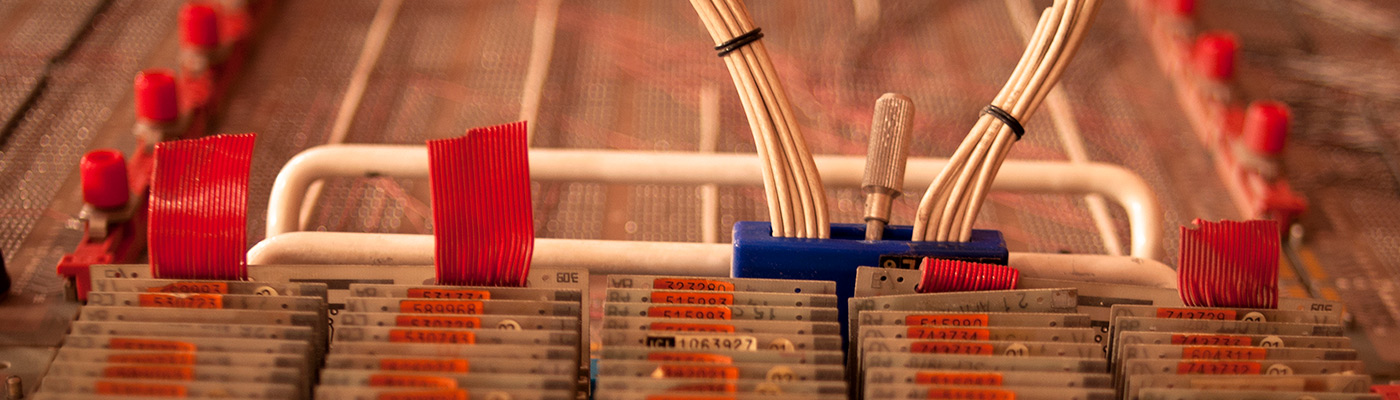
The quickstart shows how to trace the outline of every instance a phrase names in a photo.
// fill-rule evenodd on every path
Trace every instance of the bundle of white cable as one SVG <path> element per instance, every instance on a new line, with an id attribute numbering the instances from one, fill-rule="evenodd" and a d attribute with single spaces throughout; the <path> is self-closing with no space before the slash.
<path id="1" fill-rule="evenodd" d="M 984 112 L 944 169 L 935 179 L 921 200 L 914 225 L 913 241 L 967 241 L 977 214 L 990 186 L 1013 143 L 1019 139 L 1013 129 L 992 113 Z M 1013 121 L 1027 121 L 1057 82 L 1080 44 L 1099 7 L 1099 0 L 1056 0 L 1052 6 L 1043 12 L 1028 46 L 1007 82 L 990 104 L 1005 111 Z"/>
<path id="2" fill-rule="evenodd" d="M 762 164 L 765 187 L 774 237 L 829 238 L 828 210 L 825 190 L 784 91 L 763 43 L 756 39 L 761 36 L 741 0 L 690 0 L 715 42 L 731 74 L 748 119 Z"/>

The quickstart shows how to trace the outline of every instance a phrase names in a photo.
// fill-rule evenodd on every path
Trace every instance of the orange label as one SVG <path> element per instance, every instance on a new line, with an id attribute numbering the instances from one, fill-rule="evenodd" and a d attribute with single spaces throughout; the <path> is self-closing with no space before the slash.
<path id="1" fill-rule="evenodd" d="M 958 343 L 936 342 L 913 342 L 910 347 L 910 352 L 915 353 L 963 354 L 972 355 L 988 355 L 993 354 L 993 346 L 990 344 L 970 344 Z"/>
<path id="2" fill-rule="evenodd" d="M 736 398 L 732 396 L 717 396 L 695 395 L 682 395 L 667 394 L 663 395 L 651 395 L 646 397 L 646 400 L 733 400 Z"/>
<path id="3" fill-rule="evenodd" d="M 188 397 L 188 389 L 182 385 L 117 382 L 97 381 L 94 388 L 97 394 L 110 395 L 143 396 L 178 397 Z"/>
<path id="4" fill-rule="evenodd" d="M 1178 363 L 1177 374 L 1232 375 L 1256 375 L 1261 373 L 1262 369 L 1261 364 L 1256 362 L 1209 361 L 1188 361 Z"/>
<path id="5" fill-rule="evenodd" d="M 469 394 L 465 390 L 457 389 L 451 390 L 427 391 L 410 391 L 381 393 L 375 398 L 378 400 L 465 400 L 469 399 Z"/>
<path id="6" fill-rule="evenodd" d="M 1256 360 L 1265 359 L 1267 354 L 1267 349 L 1256 347 L 1237 347 L 1215 346 L 1190 346 L 1182 348 L 1182 359 L 1215 359 L 1238 360 Z"/>
<path id="7" fill-rule="evenodd" d="M 936 388 L 928 390 L 928 399 L 967 399 L 990 400 L 1015 400 L 1015 393 L 1007 390 L 993 389 L 955 389 Z"/>
<path id="8" fill-rule="evenodd" d="M 1236 319 L 1236 310 L 1199 309 L 1179 308 L 1159 308 L 1157 311 L 1157 318 L 1188 319 L 1227 320 L 1232 320 Z"/>
<path id="9" fill-rule="evenodd" d="M 1003 382 L 1003 376 L 999 373 L 958 373 L 936 372 L 918 372 L 916 375 L 916 382 L 920 384 L 945 385 L 988 386 L 1002 386 Z"/>
<path id="10" fill-rule="evenodd" d="M 447 372 L 455 372 L 464 373 L 469 371 L 469 361 L 461 359 L 440 360 L 430 359 L 381 359 L 379 365 L 379 370 L 416 371 Z"/>
<path id="11" fill-rule="evenodd" d="M 1252 344 L 1251 338 L 1247 336 L 1225 335 L 1208 335 L 1186 334 L 1176 334 L 1171 336 L 1171 344 L 1180 345 L 1201 345 L 1224 346 L 1248 346 Z"/>
<path id="12" fill-rule="evenodd" d="M 454 299 L 471 300 L 486 300 L 491 298 L 490 292 L 483 290 L 451 289 L 437 288 L 410 288 L 408 291 L 408 298 Z"/>
<path id="13" fill-rule="evenodd" d="M 711 332 L 734 333 L 735 329 L 732 325 L 712 324 L 699 324 L 677 323 L 656 322 L 649 324 L 649 330 L 660 331 L 673 331 L 696 332 Z"/>
<path id="14" fill-rule="evenodd" d="M 693 366 L 671 365 L 663 365 L 659 368 L 666 377 L 691 378 L 722 379 L 734 380 L 739 378 L 737 367 L 723 366 Z"/>
<path id="15" fill-rule="evenodd" d="M 391 329 L 389 337 L 389 342 L 416 343 L 439 343 L 462 344 L 476 344 L 475 333 L 470 331 L 419 330 L 397 329 Z"/>
<path id="16" fill-rule="evenodd" d="M 932 339 L 955 340 L 990 340 L 990 332 L 986 329 L 968 329 L 946 328 L 916 327 L 908 327 L 907 332 L 908 338 L 915 339 Z"/>
<path id="17" fill-rule="evenodd" d="M 434 314 L 480 314 L 483 306 L 482 301 L 425 301 L 405 300 L 400 302 L 400 312 L 407 313 Z"/>
<path id="18" fill-rule="evenodd" d="M 653 361 L 665 361 L 688 362 L 723 364 L 733 364 L 732 357 L 712 354 L 700 353 L 659 352 L 648 353 L 648 360 Z"/>
<path id="19" fill-rule="evenodd" d="M 369 386 L 386 387 L 422 387 L 452 389 L 457 389 L 458 385 L 456 380 L 451 378 L 446 377 L 419 375 L 374 374 L 370 378 Z"/>
<path id="20" fill-rule="evenodd" d="M 143 307 L 193 308 L 202 309 L 219 309 L 223 308 L 222 295 L 216 294 L 195 294 L 173 293 L 143 293 L 138 295 L 139 305 Z"/>
<path id="21" fill-rule="evenodd" d="M 113 338 L 109 340 L 108 348 L 114 350 L 154 350 L 173 351 L 192 352 L 196 350 L 196 346 L 192 343 L 175 341 L 144 339 Z"/>
<path id="22" fill-rule="evenodd" d="M 477 317 L 433 316 L 416 316 L 400 315 L 396 317 L 396 325 L 403 327 L 455 328 L 481 328 L 481 319 Z"/>
<path id="23" fill-rule="evenodd" d="M 113 378 L 151 379 L 162 380 L 194 380 L 194 373 L 192 367 L 182 366 L 165 366 L 143 365 L 126 365 L 124 366 L 112 366 L 104 368 L 102 377 Z"/>
<path id="24" fill-rule="evenodd" d="M 730 292 L 734 291 L 734 285 L 729 282 L 699 279 L 686 279 L 658 278 L 653 281 L 653 289 L 659 289 L 701 291 L 721 291 Z"/>
<path id="25" fill-rule="evenodd" d="M 703 319 L 710 319 L 731 320 L 731 310 L 726 307 L 689 307 L 685 306 L 667 307 L 658 306 L 656 307 L 649 307 L 647 313 L 647 317 L 674 318 Z"/>
<path id="26" fill-rule="evenodd" d="M 227 283 L 219 282 L 174 282 L 164 286 L 147 288 L 146 292 L 171 293 L 189 293 L 212 294 L 228 294 L 228 287 Z"/>
<path id="27" fill-rule="evenodd" d="M 730 305 L 734 304 L 734 296 L 730 293 L 697 293 L 675 292 L 652 292 L 650 299 L 651 303 L 678 304 L 709 305 Z"/>
<path id="28" fill-rule="evenodd" d="M 149 364 L 195 364 L 196 360 L 195 355 L 191 353 L 134 353 L 130 354 L 112 354 L 106 359 L 110 363 L 126 363 Z"/>
<path id="29" fill-rule="evenodd" d="M 675 386 L 670 388 L 669 391 L 692 392 L 710 392 L 733 393 L 737 392 L 737 386 L 732 383 L 717 383 L 707 383 L 685 384 Z"/>
<path id="30" fill-rule="evenodd" d="M 927 315 L 911 315 L 906 317 L 905 324 L 909 326 L 922 326 L 926 325 L 947 326 L 987 326 L 989 317 L 987 314 L 929 314 Z"/>

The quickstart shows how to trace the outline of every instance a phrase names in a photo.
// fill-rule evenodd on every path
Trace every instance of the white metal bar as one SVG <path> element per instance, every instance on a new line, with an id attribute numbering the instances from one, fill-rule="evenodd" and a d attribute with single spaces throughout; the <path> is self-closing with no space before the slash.
<path id="1" fill-rule="evenodd" d="M 758 157 L 752 154 L 554 149 L 531 149 L 529 161 L 532 179 L 547 181 L 578 181 L 633 184 L 760 185 L 761 180 Z M 1129 220 L 1132 256 L 1149 259 L 1161 258 L 1161 212 L 1154 193 L 1139 176 L 1119 166 L 1101 163 L 1075 163 L 1007 160 L 992 186 L 994 190 L 1070 194 L 1100 194 L 1123 207 Z M 428 177 L 426 146 L 378 145 L 338 145 L 310 148 L 288 162 L 275 180 L 269 201 L 267 238 L 297 230 L 297 218 L 308 185 L 315 180 L 331 177 L 358 177 L 389 176 L 405 178 Z M 816 156 L 815 161 L 828 187 L 856 187 L 860 184 L 865 160 L 860 156 Z M 910 158 L 906 172 L 906 186 L 926 187 L 947 161 L 941 158 Z"/>
<path id="2" fill-rule="evenodd" d="M 531 265 L 542 268 L 584 268 L 596 274 L 665 274 L 707 276 L 730 276 L 733 246 L 728 244 L 551 239 L 536 239 Z M 331 232 L 290 232 L 263 240 L 248 252 L 248 262 L 252 265 L 431 265 L 434 241 L 431 235 L 384 234 Z M 1024 253 L 1012 252 L 1008 263 L 1027 277 L 1085 281 L 1176 288 L 1176 274 L 1170 267 L 1153 260 L 1118 256 Z"/>

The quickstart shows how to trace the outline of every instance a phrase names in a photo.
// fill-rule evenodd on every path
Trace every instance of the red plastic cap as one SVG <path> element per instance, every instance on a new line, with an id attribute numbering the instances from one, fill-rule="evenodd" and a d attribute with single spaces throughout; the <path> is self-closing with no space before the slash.
<path id="1" fill-rule="evenodd" d="M 179 23 L 182 42 L 186 46 L 203 49 L 212 49 L 218 46 L 220 42 L 219 27 L 219 16 L 217 11 L 213 6 L 195 3 L 189 3 L 183 6 L 179 14 Z"/>
<path id="2" fill-rule="evenodd" d="M 1192 57 L 1198 74 L 1216 81 L 1227 81 L 1232 78 L 1235 71 L 1236 55 L 1238 47 L 1238 41 L 1235 36 L 1227 32 L 1207 32 L 1198 36 L 1194 46 Z"/>
<path id="3" fill-rule="evenodd" d="M 1287 139 L 1291 117 L 1290 109 L 1284 104 L 1276 101 L 1256 101 L 1250 105 L 1247 111 L 1244 124 L 1244 139 L 1251 150 L 1261 154 L 1273 156 L 1281 153 Z"/>
<path id="4" fill-rule="evenodd" d="M 119 208 L 125 206 L 128 201 L 130 193 L 126 164 L 122 153 L 111 149 L 101 149 L 92 151 L 84 155 L 80 163 L 81 184 L 84 202 L 101 209 Z"/>
<path id="5" fill-rule="evenodd" d="M 1194 15 L 1196 7 L 1196 0 L 1159 0 L 1158 5 L 1162 11 L 1181 17 L 1191 17 Z"/>
<path id="6" fill-rule="evenodd" d="M 134 87 L 136 114 L 139 118 L 156 121 L 171 121 L 177 119 L 179 110 L 176 84 L 172 73 L 164 70 L 146 70 L 138 74 L 135 80 Z"/>

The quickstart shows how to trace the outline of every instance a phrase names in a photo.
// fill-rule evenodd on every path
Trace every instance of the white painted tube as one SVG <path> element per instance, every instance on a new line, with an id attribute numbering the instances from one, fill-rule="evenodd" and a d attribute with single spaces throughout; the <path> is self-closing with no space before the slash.
<path id="1" fill-rule="evenodd" d="M 758 157 L 752 154 L 549 149 L 531 149 L 529 161 L 532 179 L 547 181 L 571 181 L 633 184 L 760 185 L 761 179 Z M 1154 193 L 1139 176 L 1119 166 L 1101 163 L 1075 163 L 1007 160 L 991 187 L 995 190 L 1024 192 L 1102 195 L 1123 207 L 1129 219 L 1132 256 L 1149 259 L 1161 258 L 1162 214 Z M 361 177 L 388 176 L 404 178 L 421 178 L 429 176 L 425 146 L 379 145 L 337 145 L 316 147 L 302 152 L 287 163 L 275 181 L 269 201 L 267 238 L 298 230 L 297 220 L 307 187 L 316 180 L 331 177 Z M 828 156 L 815 156 L 815 161 L 828 187 L 856 187 L 860 185 L 865 159 L 861 156 Z M 906 172 L 906 187 L 926 187 L 942 169 L 946 158 L 910 158 Z"/>
<path id="2" fill-rule="evenodd" d="M 537 239 L 531 265 L 544 268 L 583 268 L 599 274 L 660 274 L 706 276 L 730 276 L 733 246 L 728 244 L 551 239 Z M 323 232 L 291 232 L 265 239 L 248 252 L 248 260 L 251 265 L 433 265 L 433 236 L 424 235 Z M 1175 288 L 1177 275 L 1171 268 L 1157 261 L 1122 256 L 1023 253 L 1012 252 L 1008 263 L 1027 277 Z"/>

